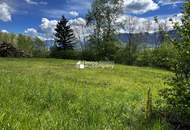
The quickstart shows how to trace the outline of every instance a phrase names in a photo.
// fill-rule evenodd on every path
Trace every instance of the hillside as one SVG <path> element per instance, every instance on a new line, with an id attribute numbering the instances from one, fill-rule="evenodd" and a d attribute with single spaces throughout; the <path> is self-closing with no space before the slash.
<path id="1" fill-rule="evenodd" d="M 94 130 L 107 129 L 111 130 L 128 129 L 150 129 L 167 128 L 159 121 L 154 122 L 149 126 L 143 126 L 144 116 L 144 112 L 143 112 L 146 94 L 148 87 L 152 87 L 153 101 L 155 101 L 157 96 L 158 90 L 164 87 L 165 80 L 171 73 L 163 70 L 148 68 L 132 67 L 128 66 L 116 65 L 113 69 L 109 68 L 105 69 L 101 68 L 95 69 L 88 69 L 80 70 L 75 68 L 76 61 L 59 60 L 49 59 L 4 59 L 0 58 L 0 101 L 1 99 L 0 108 L 0 128 L 9 129 L 58 129 L 75 130 L 73 129 L 82 130 Z"/>

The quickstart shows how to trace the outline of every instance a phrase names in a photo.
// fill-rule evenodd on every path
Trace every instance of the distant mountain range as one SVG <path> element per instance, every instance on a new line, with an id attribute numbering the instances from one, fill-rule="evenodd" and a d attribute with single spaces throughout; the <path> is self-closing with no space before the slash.
<path id="1" fill-rule="evenodd" d="M 140 42 L 151 46 L 155 46 L 155 44 L 159 44 L 161 41 L 161 34 L 157 32 L 153 33 L 149 33 L 135 34 L 123 33 L 118 35 L 118 39 L 123 42 L 128 42 L 129 38 L 130 37 L 135 40 L 137 41 L 135 42 Z M 176 32 L 177 31 L 173 30 L 168 32 L 169 36 L 173 37 L 172 38 L 176 37 Z"/>
<path id="2" fill-rule="evenodd" d="M 128 42 L 130 36 L 134 41 L 135 39 L 137 43 L 142 43 L 147 45 L 148 46 L 153 47 L 156 45 L 154 44 L 159 44 L 161 41 L 161 37 L 159 33 L 157 32 L 153 33 L 146 33 L 136 34 L 122 33 L 118 35 L 118 39 L 123 42 L 126 43 Z M 46 40 L 45 43 L 48 48 L 51 48 L 53 45 L 54 44 L 54 40 Z M 167 33 L 172 37 L 174 37 L 172 38 L 176 37 L 176 31 L 174 30 L 170 31 Z"/>

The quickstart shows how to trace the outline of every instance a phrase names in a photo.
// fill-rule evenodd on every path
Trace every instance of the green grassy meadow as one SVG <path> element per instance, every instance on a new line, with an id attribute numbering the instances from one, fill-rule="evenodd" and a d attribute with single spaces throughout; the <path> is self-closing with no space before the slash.
<path id="1" fill-rule="evenodd" d="M 131 130 L 161 130 L 167 129 L 166 124 L 161 121 L 155 121 L 148 125 L 144 124 L 144 114 L 143 110 L 145 106 L 146 94 L 148 87 L 152 87 L 153 101 L 155 101 L 158 97 L 158 90 L 165 87 L 164 82 L 171 73 L 167 71 L 158 69 L 117 65 L 113 69 L 109 68 L 104 69 L 100 68 L 95 69 L 91 68 L 82 70 L 75 68 L 76 61 L 48 59 L 8 59 L 0 58 L 0 129 L 11 130 L 13 129 L 18 130 L 68 130 Z"/>

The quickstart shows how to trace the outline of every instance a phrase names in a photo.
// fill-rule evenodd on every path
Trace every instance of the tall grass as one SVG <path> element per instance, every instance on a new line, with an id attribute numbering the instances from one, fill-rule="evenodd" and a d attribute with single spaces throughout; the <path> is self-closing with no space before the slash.
<path id="1" fill-rule="evenodd" d="M 113 69 L 100 69 L 102 68 L 80 70 L 75 68 L 76 61 L 72 61 L 48 59 L 0 59 L 0 129 L 16 129 L 21 130 L 32 129 L 57 130 L 61 129 L 66 130 L 126 130 L 130 129 L 135 130 L 158 130 L 167 129 L 167 124 L 159 120 L 151 121 L 148 125 L 145 121 L 143 108 L 146 100 L 145 100 L 148 87 L 151 87 L 153 99 L 157 99 L 157 91 L 164 86 L 164 79 L 172 73 L 166 71 L 149 68 L 142 68 L 118 65 Z"/>

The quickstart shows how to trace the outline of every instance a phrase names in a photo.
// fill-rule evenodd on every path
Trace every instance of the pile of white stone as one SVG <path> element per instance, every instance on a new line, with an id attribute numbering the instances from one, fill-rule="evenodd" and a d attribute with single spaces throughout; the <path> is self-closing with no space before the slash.
<path id="1" fill-rule="evenodd" d="M 82 61 L 78 61 L 76 64 L 76 68 L 80 69 L 91 68 L 112 68 L 113 69 L 115 65 L 115 63 L 113 62 L 108 61 L 110 62 L 103 61 L 97 62 Z"/>

